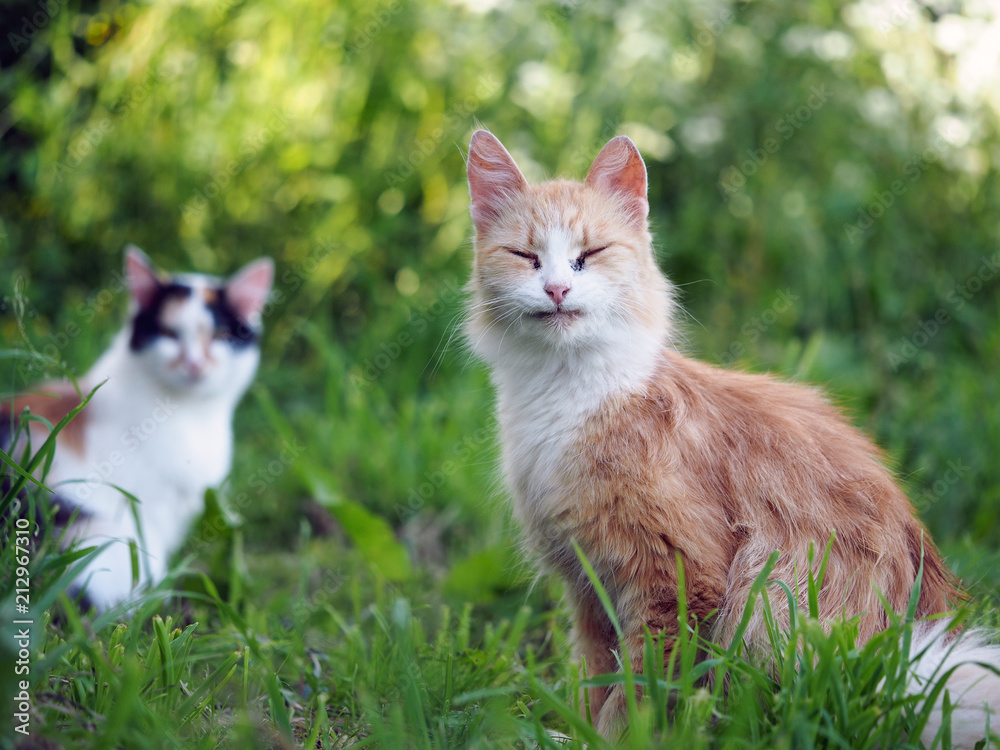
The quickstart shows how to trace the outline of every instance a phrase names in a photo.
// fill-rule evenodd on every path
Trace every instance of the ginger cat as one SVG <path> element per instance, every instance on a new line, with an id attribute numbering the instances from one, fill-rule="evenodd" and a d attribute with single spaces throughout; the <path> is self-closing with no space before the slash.
<path id="1" fill-rule="evenodd" d="M 923 553 L 924 569 L 918 616 L 946 611 L 963 595 L 907 500 L 882 462 L 879 450 L 816 390 L 764 376 L 723 370 L 685 357 L 672 346 L 673 288 L 657 267 L 649 231 L 645 164 L 633 143 L 622 135 L 611 140 L 598 155 L 583 183 L 560 180 L 530 186 L 501 142 L 482 129 L 472 136 L 467 165 L 475 239 L 468 338 L 475 352 L 490 365 L 497 394 L 504 472 L 532 553 L 565 579 L 575 615 L 575 643 L 591 674 L 617 672 L 615 633 L 579 562 L 571 541 L 579 543 L 612 599 L 636 673 L 642 671 L 642 626 L 669 636 L 678 632 L 676 552 L 684 559 L 689 613 L 705 623 L 712 641 L 730 643 L 754 581 L 772 550 L 782 552 L 772 578 L 804 590 L 809 544 L 821 552 L 836 531 L 819 605 L 823 619 L 859 616 L 862 641 L 887 626 L 879 590 L 897 612 L 905 611 Z M 950 681 L 955 746 L 970 748 L 985 735 L 985 705 L 1000 716 L 1000 678 L 978 666 L 957 669 Z M 591 706 L 598 730 L 613 738 L 625 728 L 626 704 L 622 686 L 591 688 Z M 975 637 L 963 636 L 947 663 L 976 660 L 1000 664 L 1000 649 L 978 645 Z M 750 655 L 764 659 L 770 648 L 763 618 L 758 611 L 745 635 Z M 915 670 L 925 675 L 942 661 L 946 649 L 933 648 Z M 942 627 L 920 627 L 914 653 L 942 635 Z M 787 622 L 787 606 L 782 597 L 770 597 L 776 617 Z"/>

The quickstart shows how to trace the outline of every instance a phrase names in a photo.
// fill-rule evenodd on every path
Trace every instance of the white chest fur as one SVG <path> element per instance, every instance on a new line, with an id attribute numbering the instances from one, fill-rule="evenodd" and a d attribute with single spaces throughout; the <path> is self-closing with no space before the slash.
<path id="1" fill-rule="evenodd" d="M 202 512 L 205 490 L 221 483 L 231 468 L 233 445 L 232 420 L 235 407 L 256 367 L 256 351 L 252 353 L 245 382 L 221 394 L 195 395 L 166 388 L 141 367 L 122 341 L 117 342 L 80 383 L 87 390 L 104 381 L 85 409 L 84 453 L 59 449 L 47 480 L 57 493 L 84 511 L 73 532 L 85 545 L 109 545 L 79 579 L 87 581 L 87 595 L 102 609 L 128 597 L 132 582 L 129 543 L 134 542 L 140 551 L 140 583 L 157 582 L 165 575 L 170 556 L 178 550 L 195 518 Z"/>
<path id="2" fill-rule="evenodd" d="M 155 499 L 165 494 L 172 494 L 183 502 L 173 509 L 183 515 L 195 501 L 188 496 L 201 494 L 206 487 L 219 483 L 228 471 L 232 456 L 231 409 L 225 405 L 192 403 L 169 394 L 142 397 L 130 392 L 125 398 L 110 381 L 98 391 L 88 408 L 85 455 L 62 468 L 60 474 L 76 471 L 76 479 L 86 480 L 75 487 L 68 486 L 62 491 L 75 498 L 82 507 L 95 514 L 104 515 L 117 504 L 107 502 L 107 484 L 117 485 L 143 500 L 143 512 L 161 504 Z"/>
<path id="3" fill-rule="evenodd" d="M 652 373 L 658 355 L 655 348 L 644 350 L 629 349 L 626 356 L 622 351 L 571 353 L 550 351 L 528 362 L 506 359 L 507 366 L 495 365 L 494 378 L 498 393 L 498 411 L 502 434 L 504 474 L 513 493 L 515 514 L 531 535 L 550 527 L 550 520 L 564 510 L 562 504 L 570 501 L 560 486 L 565 477 L 572 474 L 573 453 L 585 438 L 584 430 L 588 419 L 614 394 L 639 389 Z"/>

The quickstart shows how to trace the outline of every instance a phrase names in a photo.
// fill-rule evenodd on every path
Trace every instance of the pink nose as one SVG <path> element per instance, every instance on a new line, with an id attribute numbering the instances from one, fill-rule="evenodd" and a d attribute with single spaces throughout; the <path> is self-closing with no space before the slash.
<path id="1" fill-rule="evenodd" d="M 562 303 L 570 290 L 569 286 L 554 284 L 549 284 L 545 286 L 545 290 L 549 297 L 558 305 Z"/>
<path id="2" fill-rule="evenodd" d="M 193 377 L 198 377 L 202 375 L 205 369 L 205 365 L 204 362 L 193 359 L 189 357 L 183 357 L 182 366 L 187 374 Z"/>

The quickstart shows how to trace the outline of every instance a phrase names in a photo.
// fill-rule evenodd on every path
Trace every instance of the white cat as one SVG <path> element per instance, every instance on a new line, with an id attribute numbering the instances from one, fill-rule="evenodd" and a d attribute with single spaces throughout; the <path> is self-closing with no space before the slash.
<path id="1" fill-rule="evenodd" d="M 226 281 L 198 274 L 159 275 L 143 252 L 131 246 L 126 252 L 126 275 L 131 296 L 130 321 L 79 384 L 84 394 L 102 383 L 90 402 L 58 436 L 55 457 L 44 482 L 54 490 L 60 521 L 76 514 L 67 534 L 82 546 L 107 545 L 75 580 L 70 591 L 85 591 L 85 600 L 100 612 L 133 597 L 132 542 L 138 550 L 138 585 L 155 585 L 165 577 L 171 555 L 180 547 L 193 520 L 202 512 L 205 489 L 219 485 L 230 470 L 233 450 L 232 421 L 235 407 L 253 379 L 258 365 L 261 314 L 273 283 L 274 263 L 266 257 L 254 261 Z M 69 383 L 51 383 L 15 399 L 9 414 L 0 416 L 8 425 L 21 418 L 26 407 L 54 424 L 81 402 L 76 391 Z M 34 420 L 29 423 L 35 448 L 47 436 L 47 427 Z M 125 492 L 137 499 L 134 507 Z"/>

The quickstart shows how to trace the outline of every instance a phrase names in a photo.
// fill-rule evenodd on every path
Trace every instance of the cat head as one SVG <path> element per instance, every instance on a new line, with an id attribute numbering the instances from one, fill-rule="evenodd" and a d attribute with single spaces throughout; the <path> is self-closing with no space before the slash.
<path id="1" fill-rule="evenodd" d="M 599 351 L 611 356 L 626 355 L 636 347 L 657 348 L 668 338 L 672 288 L 657 267 L 649 232 L 645 166 L 635 145 L 625 135 L 611 139 L 597 157 L 583 183 L 560 180 L 530 186 L 504 146 L 490 133 L 481 129 L 472 136 L 467 164 L 472 216 L 476 228 L 472 280 L 472 308 L 467 332 L 476 352 L 491 362 L 531 350 L 569 354 L 575 351 Z"/>
<path id="2" fill-rule="evenodd" d="M 155 270 L 148 257 L 135 246 L 126 249 L 125 270 L 132 301 L 132 312 L 128 336 L 128 349 L 155 380 L 173 391 L 206 397 L 227 391 L 242 393 L 252 380 L 259 360 L 258 338 L 260 334 L 262 312 L 270 292 L 274 274 L 273 262 L 267 257 L 252 262 L 226 280 L 199 274 L 164 275 Z"/>

